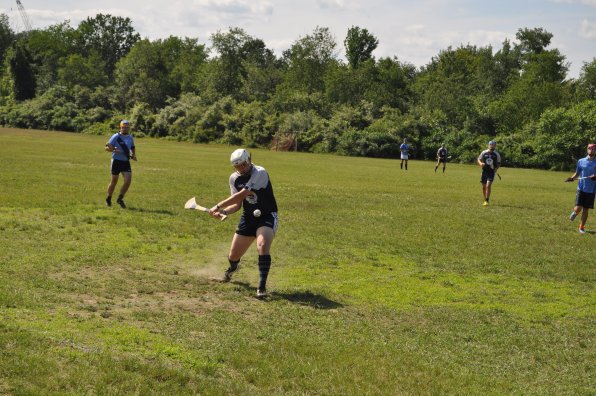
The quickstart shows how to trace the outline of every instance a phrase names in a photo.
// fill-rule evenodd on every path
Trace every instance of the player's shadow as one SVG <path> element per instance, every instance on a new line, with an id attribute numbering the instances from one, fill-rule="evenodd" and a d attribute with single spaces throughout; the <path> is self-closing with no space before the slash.
<path id="1" fill-rule="evenodd" d="M 269 300 L 275 300 L 284 299 L 297 304 L 311 307 L 317 309 L 321 309 L 325 310 L 343 308 L 342 304 L 329 299 L 324 296 L 307 291 L 299 291 L 288 293 L 272 291 L 267 298 Z M 250 291 L 251 293 L 255 291 L 254 286 L 252 286 L 248 283 L 244 282 L 231 281 L 235 285 L 240 286 L 245 289 Z"/>
<path id="2" fill-rule="evenodd" d="M 298 292 L 287 293 L 277 292 L 273 292 L 272 296 L 274 299 L 278 297 L 300 305 L 310 306 L 316 309 L 336 309 L 344 307 L 342 304 L 335 301 L 331 300 L 324 296 L 307 291 L 296 291 Z"/>
<path id="3" fill-rule="evenodd" d="M 172 211 L 167 210 L 159 209 L 161 210 L 153 209 L 149 209 L 134 207 L 127 207 L 127 209 L 125 210 L 136 212 L 146 213 L 163 214 L 173 216 L 176 214 Z"/>

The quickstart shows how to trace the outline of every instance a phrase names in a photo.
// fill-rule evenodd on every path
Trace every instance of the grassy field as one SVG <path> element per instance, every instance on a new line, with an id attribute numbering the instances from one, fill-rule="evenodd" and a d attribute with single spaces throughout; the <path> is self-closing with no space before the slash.
<path id="1" fill-rule="evenodd" d="M 595 281 L 596 214 L 592 214 L 584 236 L 567 219 L 575 198 L 575 185 L 561 182 L 569 174 L 521 169 L 502 169 L 502 181 L 495 181 L 490 207 L 483 207 L 477 166 L 449 164 L 445 174 L 433 173 L 434 163 L 410 160 L 408 172 L 399 170 L 399 161 L 253 150 L 253 161 L 269 170 L 280 209 L 280 226 L 272 251 L 273 263 L 269 283 L 270 297 L 263 302 L 254 298 L 258 273 L 254 248 L 244 257 L 242 270 L 229 285 L 209 280 L 222 274 L 238 215 L 221 223 L 201 213 L 181 209 L 190 196 L 209 206 L 228 196 L 229 154 L 235 148 L 143 139 L 136 140 L 139 162 L 133 164 L 133 183 L 126 199 L 128 210 L 103 206 L 109 175 L 109 155 L 102 150 L 107 137 L 48 132 L 0 129 L 0 394 L 28 395 L 59 394 L 345 395 L 456 394 L 590 395 L 596 390 L 594 341 L 596 312 Z"/>

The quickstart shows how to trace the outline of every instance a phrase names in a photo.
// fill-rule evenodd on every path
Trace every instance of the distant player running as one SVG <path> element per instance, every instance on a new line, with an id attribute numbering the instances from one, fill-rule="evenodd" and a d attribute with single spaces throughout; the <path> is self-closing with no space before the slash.
<path id="1" fill-rule="evenodd" d="M 252 164 L 249 152 L 244 149 L 237 149 L 232 154 L 230 160 L 235 172 L 231 174 L 229 180 L 231 195 L 211 208 L 208 212 L 214 217 L 218 217 L 222 214 L 226 215 L 244 209 L 232 241 L 228 257 L 229 267 L 224 274 L 223 281 L 228 282 L 232 279 L 232 275 L 238 270 L 241 259 L 255 239 L 258 255 L 259 281 L 257 291 L 257 298 L 267 297 L 266 284 L 271 264 L 270 250 L 278 225 L 277 206 L 268 172 L 263 167 Z"/>
<path id="2" fill-rule="evenodd" d="M 445 148 L 445 144 L 443 143 L 440 147 L 437 152 L 437 163 L 434 170 L 436 174 L 436 172 L 441 163 L 443 164 L 443 174 L 445 171 L 447 159 L 447 149 Z"/>
<path id="3" fill-rule="evenodd" d="M 401 158 L 400 169 L 403 169 L 404 165 L 404 161 L 405 163 L 405 170 L 409 169 L 408 168 L 408 163 L 410 146 L 407 143 L 407 138 L 404 138 L 403 142 L 400 146 Z"/>
<path id="4" fill-rule="evenodd" d="M 122 173 L 124 179 L 124 183 L 121 188 L 116 202 L 123 208 L 127 208 L 123 199 L 131 184 L 132 178 L 132 172 L 130 162 L 130 158 L 137 162 L 136 149 L 133 137 L 129 134 L 130 126 L 130 122 L 123 119 L 120 123 L 120 131 L 112 136 L 105 146 L 105 150 L 111 153 L 111 178 L 107 190 L 106 205 L 111 208 L 112 202 L 112 195 L 117 185 L 120 173 Z"/>
<path id="5" fill-rule="evenodd" d="M 585 227 L 588 217 L 589 209 L 593 209 L 596 193 L 596 143 L 588 144 L 587 151 L 588 155 L 577 162 L 576 170 L 574 174 L 565 180 L 567 182 L 573 182 L 579 175 L 580 179 L 578 185 L 576 196 L 576 203 L 574 208 L 569 217 L 572 222 L 581 211 L 582 214 L 579 229 L 579 233 L 585 233 Z"/>
<path id="6" fill-rule="evenodd" d="M 481 181 L 483 190 L 484 201 L 483 206 L 488 206 L 491 193 L 491 188 L 495 175 L 501 164 L 501 156 L 496 150 L 496 141 L 489 141 L 487 149 L 481 152 L 477 160 L 478 165 L 482 167 Z"/>

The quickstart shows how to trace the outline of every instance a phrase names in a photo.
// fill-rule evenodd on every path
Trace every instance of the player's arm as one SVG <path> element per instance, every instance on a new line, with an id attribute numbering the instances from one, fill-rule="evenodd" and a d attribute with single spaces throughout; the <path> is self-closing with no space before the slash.
<path id="1" fill-rule="evenodd" d="M 483 163 L 481 159 L 482 158 L 481 156 L 477 158 L 477 162 L 480 167 L 484 167 L 485 165 L 484 161 Z"/>
<path id="2" fill-rule="evenodd" d="M 120 151 L 118 147 L 113 145 L 112 144 L 108 142 L 105 146 L 105 151 L 109 152 L 113 152 L 118 153 Z"/>
<path id="3" fill-rule="evenodd" d="M 231 214 L 237 211 L 241 208 L 243 200 L 250 194 L 251 190 L 244 187 L 243 189 L 235 193 L 229 197 L 222 201 L 218 203 L 213 207 L 209 211 L 210 214 L 215 217 L 223 210 L 227 213 Z"/>
<path id="4" fill-rule="evenodd" d="M 496 171 L 500 168 L 501 164 L 501 157 L 499 153 L 496 153 L 496 157 L 497 159 L 494 170 Z"/>
<path id="5" fill-rule="evenodd" d="M 137 161 L 136 152 L 136 147 L 134 145 L 131 147 L 130 154 L 130 158 L 136 161 Z"/>
<path id="6" fill-rule="evenodd" d="M 579 175 L 577 171 L 574 174 L 566 179 L 565 178 L 565 182 L 571 182 L 575 180 L 575 178 Z"/>

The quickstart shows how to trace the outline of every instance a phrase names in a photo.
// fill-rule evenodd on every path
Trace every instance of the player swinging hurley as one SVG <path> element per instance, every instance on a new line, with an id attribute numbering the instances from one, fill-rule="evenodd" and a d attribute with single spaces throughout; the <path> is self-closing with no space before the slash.
<path id="1" fill-rule="evenodd" d="M 232 274 L 238 270 L 240 260 L 255 239 L 257 243 L 259 275 L 259 282 L 257 290 L 257 297 L 262 298 L 266 296 L 266 283 L 271 264 L 270 250 L 278 224 L 277 206 L 269 176 L 267 172 L 263 167 L 252 164 L 250 154 L 245 149 L 237 149 L 232 154 L 230 160 L 235 172 L 231 174 L 229 180 L 231 196 L 218 203 L 208 211 L 212 217 L 216 217 L 236 212 L 242 207 L 243 211 L 229 251 L 228 259 L 230 267 L 224 273 L 223 281 L 228 282 L 232 279 Z"/>

